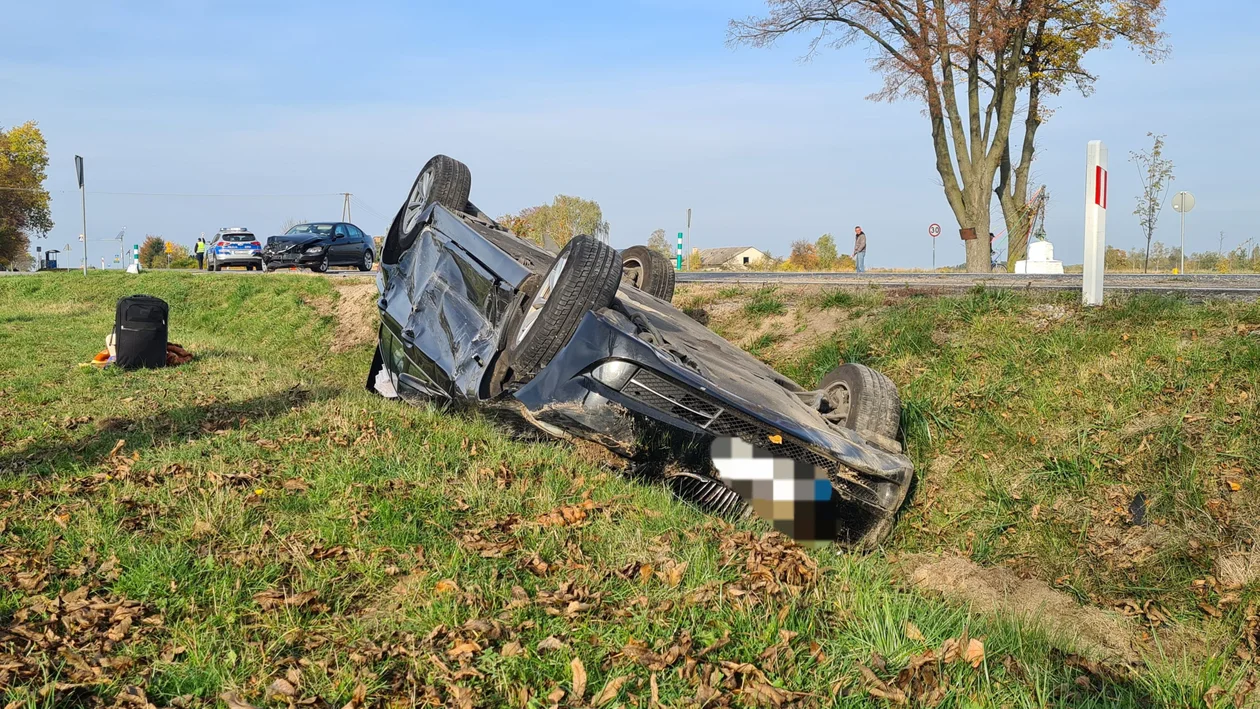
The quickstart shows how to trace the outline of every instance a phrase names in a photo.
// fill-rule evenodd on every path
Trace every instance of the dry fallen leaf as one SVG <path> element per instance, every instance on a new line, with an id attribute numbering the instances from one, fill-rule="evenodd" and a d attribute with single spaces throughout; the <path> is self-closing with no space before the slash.
<path id="1" fill-rule="evenodd" d="M 537 648 L 539 652 L 549 651 L 562 649 L 564 645 L 559 639 L 554 636 L 550 636 L 540 642 Z"/>
<path id="2" fill-rule="evenodd" d="M 292 478 L 284 481 L 283 484 L 283 488 L 288 491 L 298 492 L 309 490 L 309 484 L 301 478 Z"/>
<path id="3" fill-rule="evenodd" d="M 343 709 L 360 709 L 366 705 L 367 688 L 363 683 L 356 686 L 351 698 L 351 701 L 344 705 Z"/>
<path id="4" fill-rule="evenodd" d="M 236 692 L 225 692 L 218 697 L 227 705 L 228 709 L 257 709 L 257 707 L 242 700 Z"/>
<path id="5" fill-rule="evenodd" d="M 666 577 L 667 583 L 671 586 L 678 586 L 681 582 L 683 576 L 690 562 L 681 562 L 683 563 L 674 565 L 666 571 Z"/>
<path id="6" fill-rule="evenodd" d="M 450 579 L 445 579 L 438 582 L 435 587 L 435 593 L 444 593 L 457 591 L 459 587 L 456 582 Z"/>
<path id="7" fill-rule="evenodd" d="M 919 628 L 914 623 L 907 621 L 905 625 L 905 631 L 907 639 L 917 642 L 925 642 L 926 640 Z"/>
<path id="8" fill-rule="evenodd" d="M 283 698 L 287 698 L 295 696 L 297 692 L 294 686 L 286 679 L 278 678 L 271 683 L 268 688 L 268 696 L 274 697 L 278 696 Z"/>
<path id="9" fill-rule="evenodd" d="M 453 644 L 451 648 L 447 651 L 448 656 L 455 658 L 461 655 L 470 655 L 479 652 L 482 648 L 476 643 L 469 641 L 464 641 Z"/>
<path id="10" fill-rule="evenodd" d="M 885 699 L 895 704 L 907 704 L 907 697 L 903 691 L 895 687 L 890 686 L 882 680 L 878 678 L 872 670 L 859 663 L 858 668 L 864 679 L 867 691 L 870 695 L 880 699 Z"/>
<path id="11" fill-rule="evenodd" d="M 524 654 L 524 650 L 521 644 L 517 641 L 513 640 L 505 644 L 500 650 L 501 656 L 506 657 L 520 656 Z"/>
<path id="12" fill-rule="evenodd" d="M 610 679 L 601 691 L 592 698 L 592 705 L 596 707 L 601 707 L 613 701 L 618 695 L 622 686 L 629 681 L 630 676 L 626 675 Z"/>
<path id="13" fill-rule="evenodd" d="M 963 659 L 970 664 L 974 668 L 978 668 L 980 664 L 984 661 L 985 653 L 983 642 L 981 640 L 973 638 L 969 642 Z"/>
<path id="14" fill-rule="evenodd" d="M 580 700 L 584 697 L 585 693 L 587 679 L 587 675 L 583 664 L 579 658 L 574 658 L 570 664 L 572 675 L 572 696 Z"/>

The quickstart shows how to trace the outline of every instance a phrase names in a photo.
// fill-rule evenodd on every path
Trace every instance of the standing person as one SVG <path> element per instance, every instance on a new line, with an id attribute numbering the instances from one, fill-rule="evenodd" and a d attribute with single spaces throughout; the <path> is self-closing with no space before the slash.
<path id="1" fill-rule="evenodd" d="M 195 247 L 195 254 L 199 270 L 203 269 L 204 259 L 204 255 L 206 247 L 206 243 L 203 237 L 199 237 Z"/>
<path id="2" fill-rule="evenodd" d="M 861 273 L 865 273 L 865 266 L 864 262 L 867 246 L 867 237 L 861 226 L 855 226 L 855 242 L 853 254 L 856 266 L 856 272 Z"/>

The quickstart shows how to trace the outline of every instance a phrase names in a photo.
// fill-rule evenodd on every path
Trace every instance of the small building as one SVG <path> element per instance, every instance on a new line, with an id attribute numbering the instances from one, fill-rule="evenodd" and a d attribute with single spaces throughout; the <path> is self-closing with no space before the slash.
<path id="1" fill-rule="evenodd" d="M 747 246 L 736 246 L 705 249 L 693 249 L 693 252 L 699 252 L 702 270 L 737 270 L 751 267 L 766 259 L 766 254 L 753 247 Z"/>

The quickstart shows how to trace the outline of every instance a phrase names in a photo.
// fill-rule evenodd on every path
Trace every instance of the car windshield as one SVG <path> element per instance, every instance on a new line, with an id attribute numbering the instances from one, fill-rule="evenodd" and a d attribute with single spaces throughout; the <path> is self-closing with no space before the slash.
<path id="1" fill-rule="evenodd" d="M 286 232 L 286 235 L 293 235 L 310 234 L 323 236 L 331 234 L 334 228 L 333 224 L 301 224 L 293 227 Z"/>
<path id="2" fill-rule="evenodd" d="M 220 235 L 220 241 L 229 242 L 251 242 L 255 240 L 254 234 L 244 233 L 229 233 Z"/>

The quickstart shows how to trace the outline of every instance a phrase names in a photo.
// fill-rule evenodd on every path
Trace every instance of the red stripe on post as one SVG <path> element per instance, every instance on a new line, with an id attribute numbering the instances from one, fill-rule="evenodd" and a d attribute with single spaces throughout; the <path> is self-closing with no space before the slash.
<path id="1" fill-rule="evenodd" d="M 1108 171 L 1104 170 L 1103 173 L 1103 197 L 1102 206 L 1105 210 L 1107 208 L 1108 188 L 1109 175 Z"/>
<path id="2" fill-rule="evenodd" d="M 1103 170 L 1100 166 L 1096 166 L 1095 183 L 1095 204 L 1101 207 L 1102 203 Z"/>

